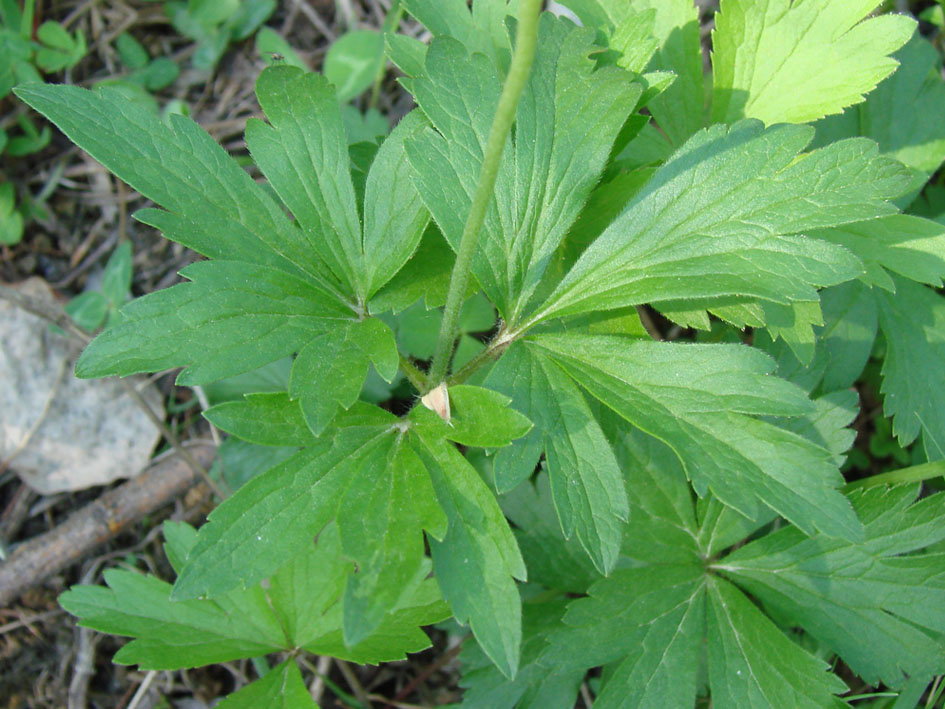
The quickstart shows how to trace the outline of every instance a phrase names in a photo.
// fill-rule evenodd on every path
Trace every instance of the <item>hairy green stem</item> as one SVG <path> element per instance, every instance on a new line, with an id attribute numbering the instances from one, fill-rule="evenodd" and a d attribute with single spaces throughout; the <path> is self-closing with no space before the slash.
<path id="1" fill-rule="evenodd" d="M 538 24 L 542 0 L 520 0 L 515 49 L 487 142 L 477 186 L 465 224 L 453 269 L 442 322 L 428 380 L 431 387 L 438 386 L 447 373 L 454 343 L 458 333 L 458 320 L 480 234 L 487 210 L 492 198 L 503 151 L 516 114 L 517 107 L 533 64 L 537 42 Z"/>
<path id="2" fill-rule="evenodd" d="M 418 391 L 423 392 L 428 388 L 426 375 L 409 360 L 403 354 L 399 354 L 400 362 L 400 368 L 410 382 Z"/>
<path id="3" fill-rule="evenodd" d="M 858 489 L 865 489 L 883 485 L 894 485 L 915 482 L 920 482 L 945 475 L 945 461 L 936 461 L 917 465 L 857 480 L 846 485 L 842 489 L 845 494 Z"/>
<path id="4" fill-rule="evenodd" d="M 497 334 L 482 350 L 458 371 L 446 378 L 447 387 L 463 383 L 485 364 L 500 356 L 516 338 L 511 336 L 502 328 Z"/>

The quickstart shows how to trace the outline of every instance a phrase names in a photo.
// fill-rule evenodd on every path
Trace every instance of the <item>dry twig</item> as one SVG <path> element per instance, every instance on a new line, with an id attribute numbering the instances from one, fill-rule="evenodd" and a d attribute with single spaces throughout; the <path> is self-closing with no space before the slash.
<path id="1" fill-rule="evenodd" d="M 73 513 L 67 520 L 50 531 L 17 547 L 6 562 L 0 565 L 0 606 L 7 605 L 25 591 L 77 561 L 142 517 L 152 513 L 188 490 L 198 478 L 193 470 L 177 456 L 163 459 L 135 478 L 104 494 L 95 501 Z M 216 453 L 215 447 L 206 443 L 188 445 L 188 453 L 202 465 L 210 465 Z"/>

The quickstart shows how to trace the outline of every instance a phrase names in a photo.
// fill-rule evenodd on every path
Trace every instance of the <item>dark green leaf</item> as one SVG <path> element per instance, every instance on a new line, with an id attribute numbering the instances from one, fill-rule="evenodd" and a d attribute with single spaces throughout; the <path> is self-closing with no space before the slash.
<path id="1" fill-rule="evenodd" d="M 846 499 L 835 489 L 844 482 L 829 452 L 797 435 L 751 417 L 756 415 L 797 416 L 810 412 L 813 406 L 802 391 L 789 383 L 769 376 L 774 363 L 761 353 L 740 345 L 688 345 L 628 340 L 624 338 L 570 334 L 539 336 L 533 341 L 561 364 L 570 375 L 594 396 L 632 424 L 670 445 L 678 454 L 700 496 L 710 489 L 718 498 L 753 520 L 761 516 L 764 503 L 810 534 L 817 530 L 849 539 L 858 539 L 863 532 Z"/>

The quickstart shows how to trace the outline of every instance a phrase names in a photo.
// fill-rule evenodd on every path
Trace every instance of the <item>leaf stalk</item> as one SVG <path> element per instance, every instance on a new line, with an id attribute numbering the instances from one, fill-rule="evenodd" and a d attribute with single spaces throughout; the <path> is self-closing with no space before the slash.
<path id="1" fill-rule="evenodd" d="M 542 0 L 522 0 L 519 7 L 517 32 L 514 53 L 489 134 L 477 186 L 465 224 L 451 277 L 442 324 L 439 333 L 428 380 L 430 387 L 436 387 L 443 381 L 448 369 L 458 331 L 459 316 L 470 275 L 472 263 L 488 207 L 492 199 L 504 148 L 516 114 L 518 104 L 534 62 Z"/>

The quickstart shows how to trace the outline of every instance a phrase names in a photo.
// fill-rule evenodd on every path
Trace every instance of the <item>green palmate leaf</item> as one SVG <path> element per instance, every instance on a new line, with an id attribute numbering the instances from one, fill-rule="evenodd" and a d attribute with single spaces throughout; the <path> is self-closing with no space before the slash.
<path id="1" fill-rule="evenodd" d="M 923 175 L 923 181 L 937 169 L 945 158 L 945 125 L 937 119 L 945 110 L 945 84 L 940 73 L 941 57 L 932 45 L 917 33 L 894 57 L 901 64 L 894 74 L 881 83 L 862 103 L 849 109 L 840 116 L 832 116 L 816 124 L 820 141 L 831 141 L 855 135 L 862 135 L 877 140 L 883 153 L 888 153 Z"/>
<path id="2" fill-rule="evenodd" d="M 506 319 L 517 317 L 534 292 L 554 252 L 598 180 L 613 141 L 642 92 L 642 86 L 632 82 L 631 75 L 613 66 L 596 69 L 588 54 L 595 50 L 592 33 L 549 15 L 542 18 L 536 64 L 519 105 L 514 139 L 503 157 L 493 203 L 487 214 L 482 239 L 473 270 L 480 284 Z M 433 126 L 406 143 L 422 196 L 447 240 L 457 249 L 481 167 L 484 148 L 501 87 L 495 64 L 482 54 L 469 55 L 462 43 L 446 38 L 434 40 L 427 53 L 423 72 L 406 83 Z"/>
<path id="3" fill-rule="evenodd" d="M 121 323 L 108 329 L 84 351 L 76 366 L 78 376 L 93 377 L 189 366 L 179 377 L 181 384 L 198 384 L 249 371 L 290 354 L 332 322 L 342 324 L 354 314 L 311 281 L 271 267 L 231 261 L 205 261 L 192 264 L 180 272 L 193 282 L 150 294 L 124 306 Z"/>
<path id="4" fill-rule="evenodd" d="M 175 598 L 213 597 L 236 587 L 245 587 L 271 575 L 298 548 L 312 539 L 334 516 L 352 478 L 363 465 L 381 476 L 386 467 L 397 437 L 391 429 L 396 420 L 378 409 L 369 409 L 360 424 L 334 431 L 272 470 L 250 482 L 211 513 L 209 524 L 202 527 L 197 544 L 190 556 L 191 563 L 183 570 L 175 586 Z M 364 407 L 358 407 L 358 413 L 364 412 Z"/>
<path id="5" fill-rule="evenodd" d="M 698 133 L 664 165 L 607 230 L 584 253 L 533 319 L 664 300 L 747 296 L 783 303 L 817 300 L 815 287 L 846 281 L 858 274 L 862 266 L 849 252 L 826 242 L 795 235 L 800 232 L 895 213 L 895 207 L 885 202 L 907 188 L 909 176 L 900 163 L 878 156 L 875 144 L 854 138 L 798 157 L 813 135 L 811 127 L 783 125 L 765 129 L 757 121 L 745 120 L 729 128 L 719 125 Z"/>
<path id="6" fill-rule="evenodd" d="M 365 189 L 363 249 L 367 272 L 367 295 L 372 296 L 394 276 L 417 249 L 429 219 L 429 214 L 413 182 L 404 147 L 405 141 L 416 133 L 423 124 L 420 112 L 414 112 L 404 117 L 382 145 L 368 173 Z"/>
<path id="7" fill-rule="evenodd" d="M 487 385 L 511 397 L 517 407 L 535 423 L 535 431 L 530 435 L 538 440 L 531 448 L 531 459 L 519 466 L 519 474 L 529 475 L 533 472 L 541 451 L 545 451 L 552 494 L 565 537 L 576 536 L 597 568 L 604 574 L 612 569 L 620 549 L 621 530 L 627 515 L 627 505 L 620 473 L 607 440 L 581 393 L 560 367 L 537 348 L 515 342 L 488 376 Z M 497 467 L 494 474 L 501 490 L 513 488 L 507 472 Z M 496 461 L 496 467 L 504 463 L 503 459 Z"/>
<path id="8" fill-rule="evenodd" d="M 945 226 L 933 221 L 914 216 L 900 214 L 854 223 L 831 229 L 811 231 L 809 235 L 844 246 L 860 258 L 866 269 L 859 279 L 871 286 L 878 286 L 888 291 L 895 291 L 893 280 L 886 269 L 916 281 L 934 286 L 940 286 L 945 275 Z"/>
<path id="9" fill-rule="evenodd" d="M 290 397 L 299 399 L 306 423 L 315 435 L 320 435 L 331 422 L 340 407 L 346 409 L 355 403 L 364 383 L 369 367 L 373 363 L 379 374 L 390 383 L 398 372 L 397 344 L 389 327 L 375 317 L 363 320 L 340 324 L 315 335 L 300 351 L 293 365 L 289 386 Z M 326 392 L 325 382 L 332 382 L 331 393 Z"/>
<path id="10" fill-rule="evenodd" d="M 469 624 L 483 650 L 506 677 L 514 677 L 518 669 L 522 635 L 521 618 L 521 603 L 514 579 L 526 580 L 526 570 L 514 537 L 493 495 L 472 466 L 451 444 L 426 432 L 421 424 L 411 445 L 429 472 L 438 501 L 448 520 L 448 530 L 441 540 L 430 539 L 430 545 L 437 581 L 457 620 Z M 421 409 L 411 416 L 421 415 Z"/>
<path id="11" fill-rule="evenodd" d="M 906 678 L 941 673 L 945 667 L 945 616 L 937 599 L 942 595 L 945 576 L 945 558 L 939 553 L 914 553 L 945 538 L 945 527 L 941 523 L 944 497 L 940 494 L 915 502 L 919 489 L 915 484 L 890 489 L 878 487 L 851 496 L 866 529 L 865 542 L 856 545 L 819 536 L 809 540 L 793 529 L 785 529 L 745 545 L 717 564 L 717 568 L 787 620 L 802 627 L 837 654 L 870 684 L 884 683 L 898 688 Z"/>
<path id="12" fill-rule="evenodd" d="M 477 0 L 473 5 L 471 11 L 465 0 L 404 0 L 403 4 L 407 11 L 417 19 L 435 36 L 447 36 L 457 39 L 471 52 L 478 52 L 484 54 L 498 64 L 507 65 L 509 60 L 509 39 L 504 19 L 511 12 L 506 0 Z"/>
<path id="13" fill-rule="evenodd" d="M 261 75 L 257 83 L 257 97 L 272 126 L 255 119 L 247 123 L 246 140 L 254 159 L 300 224 L 310 246 L 348 291 L 362 295 L 363 287 L 360 263 L 360 224 L 349 168 L 349 156 L 337 98 L 325 78 L 290 67 L 271 67 Z"/>
<path id="14" fill-rule="evenodd" d="M 128 184 L 169 211 L 147 210 L 140 214 L 144 222 L 162 229 L 166 236 L 209 257 L 235 260 L 278 267 L 292 273 L 322 279 L 310 245 L 279 208 L 240 166 L 194 122 L 177 114 L 169 116 L 169 127 L 154 114 L 127 101 L 121 92 L 105 88 L 93 93 L 73 86 L 29 85 L 17 89 L 22 100 L 46 116 L 71 139 Z"/>
<path id="15" fill-rule="evenodd" d="M 358 570 L 350 579 L 344 598 L 344 636 L 346 644 L 352 647 L 374 632 L 383 620 L 389 609 L 397 606 L 408 583 L 425 562 L 422 536 L 416 532 L 425 527 L 434 537 L 442 538 L 447 530 L 447 519 L 436 501 L 429 475 L 417 455 L 404 443 L 394 449 L 392 462 L 379 479 L 370 468 L 361 468 L 358 478 L 350 480 L 349 491 L 341 503 L 346 514 L 340 515 L 337 523 L 343 540 L 343 549 L 346 555 L 355 560 Z"/>
<path id="16" fill-rule="evenodd" d="M 632 507 L 624 546 L 635 568 L 620 568 L 590 588 L 589 596 L 570 603 L 562 626 L 547 633 L 549 645 L 538 662 L 556 670 L 610 663 L 595 707 L 693 706 L 700 684 L 700 657 L 705 650 L 708 660 L 708 683 L 714 707 L 766 706 L 821 707 L 830 703 L 832 694 L 846 690 L 842 681 L 825 671 L 828 667 L 791 641 L 733 585 L 706 572 L 702 561 L 706 553 L 697 523 L 690 490 L 679 462 L 667 447 L 638 433 L 622 437 L 617 451 L 632 486 L 628 487 Z"/>
<path id="17" fill-rule="evenodd" d="M 926 452 L 931 459 L 945 459 L 945 411 L 937 394 L 945 377 L 945 300 L 933 290 L 899 277 L 894 277 L 896 295 L 884 293 L 878 297 L 880 322 L 886 337 L 887 351 L 883 367 L 884 412 L 893 418 L 893 430 L 902 445 L 910 444 L 922 432 Z"/>
<path id="18" fill-rule="evenodd" d="M 625 338 L 571 334 L 538 336 L 531 340 L 564 368 L 589 393 L 638 428 L 669 444 L 677 453 L 700 496 L 708 491 L 752 520 L 763 516 L 762 504 L 773 509 L 810 534 L 816 530 L 849 539 L 858 539 L 863 532 L 845 498 L 835 489 L 844 483 L 829 451 L 797 435 L 751 416 L 798 416 L 810 412 L 812 407 L 804 392 L 787 382 L 769 376 L 775 364 L 761 353 L 739 345 L 681 345 L 629 340 Z"/>
<path id="19" fill-rule="evenodd" d="M 713 39 L 714 121 L 731 122 L 744 117 L 758 118 L 768 124 L 784 121 L 802 123 L 841 111 L 848 106 L 863 100 L 864 95 L 895 70 L 897 62 L 889 56 L 907 42 L 915 30 L 915 21 L 902 15 L 886 15 L 862 21 L 879 4 L 879 0 L 850 0 L 840 3 L 829 0 L 723 0 L 715 20 Z"/>
<path id="20" fill-rule="evenodd" d="M 676 75 L 673 83 L 655 99 L 646 103 L 661 131 L 647 127 L 644 140 L 662 145 L 663 150 L 680 145 L 703 125 L 704 84 L 698 8 L 687 0 L 634 0 L 628 3 L 621 0 L 582 0 L 575 9 L 586 25 L 599 27 L 611 35 L 610 47 L 623 53 L 640 51 L 632 44 L 625 47 L 620 45 L 628 27 L 640 21 L 639 17 L 650 11 L 652 18 L 648 33 L 656 47 L 656 52 L 644 67 L 650 71 L 671 71 Z M 634 70 L 643 71 L 643 67 Z"/>
<path id="21" fill-rule="evenodd" d="M 253 709 L 264 706 L 273 709 L 318 709 L 318 705 L 313 700 L 294 660 L 287 660 L 274 667 L 263 677 L 224 699 L 218 706 L 222 709 Z"/>
<path id="22" fill-rule="evenodd" d="M 363 237 L 349 165 L 349 156 L 341 114 L 334 91 L 323 77 L 290 67 L 273 67 L 263 73 L 257 83 L 257 96 L 272 125 L 250 120 L 247 126 L 247 142 L 255 159 L 296 218 L 313 249 L 340 282 L 363 302 L 396 273 L 416 247 L 429 216 L 408 176 L 402 141 L 419 127 L 419 118 L 407 117 L 377 154 L 367 176 Z"/>
<path id="23" fill-rule="evenodd" d="M 540 664 L 538 659 L 546 644 L 542 635 L 560 623 L 565 604 L 562 599 L 541 603 L 525 603 L 523 610 L 523 637 L 521 666 L 515 678 L 511 680 L 503 676 L 476 644 L 467 641 L 459 658 L 464 668 L 460 684 L 467 689 L 463 696 L 463 706 L 473 709 L 569 709 L 574 706 L 573 699 L 584 676 L 584 669 L 567 669 L 557 672 Z"/>
<path id="24" fill-rule="evenodd" d="M 171 586 L 151 576 L 123 570 L 106 572 L 107 587 L 77 586 L 61 596 L 61 604 L 80 618 L 83 625 L 102 631 L 134 638 L 114 658 L 120 664 L 137 664 L 146 669 L 178 669 L 301 648 L 358 662 L 376 662 L 403 658 L 406 652 L 414 652 L 428 646 L 430 642 L 418 626 L 442 619 L 444 614 L 433 583 L 423 578 L 430 572 L 428 563 L 402 585 L 400 602 L 389 610 L 376 632 L 349 648 L 341 640 L 341 606 L 337 601 L 353 569 L 342 557 L 337 529 L 330 527 L 320 536 L 317 546 L 309 541 L 294 550 L 288 562 L 271 578 L 266 588 L 256 585 L 209 600 L 170 601 Z M 196 532 L 186 525 L 168 524 L 165 529 L 168 556 L 179 569 L 196 542 Z"/>
<path id="25" fill-rule="evenodd" d="M 424 565 L 422 528 L 441 539 L 446 532 L 446 520 L 437 503 L 427 470 L 403 439 L 406 426 L 382 410 L 360 404 L 339 417 L 338 425 L 293 457 L 245 485 L 211 514 L 174 589 L 176 597 L 217 596 L 231 588 L 252 584 L 271 575 L 297 548 L 310 542 L 330 520 L 335 519 L 343 557 L 354 562 L 358 571 L 348 578 L 343 597 L 343 646 L 355 647 L 379 631 L 387 613 L 404 601 L 403 591 Z M 285 402 L 284 395 L 257 395 L 249 398 L 242 411 L 228 421 L 245 430 L 252 415 L 260 416 L 264 434 L 271 409 L 278 415 Z M 215 408 L 212 419 L 233 411 L 233 404 Z"/>
<path id="26" fill-rule="evenodd" d="M 754 344 L 773 356 L 778 363 L 778 375 L 791 381 L 808 391 L 832 392 L 852 386 L 862 372 L 871 354 L 878 329 L 878 302 L 876 293 L 857 279 L 821 291 L 821 306 L 823 314 L 823 326 L 815 328 L 817 342 L 813 360 L 802 365 L 788 344 L 782 341 L 772 342 L 765 332 L 756 330 Z"/>

